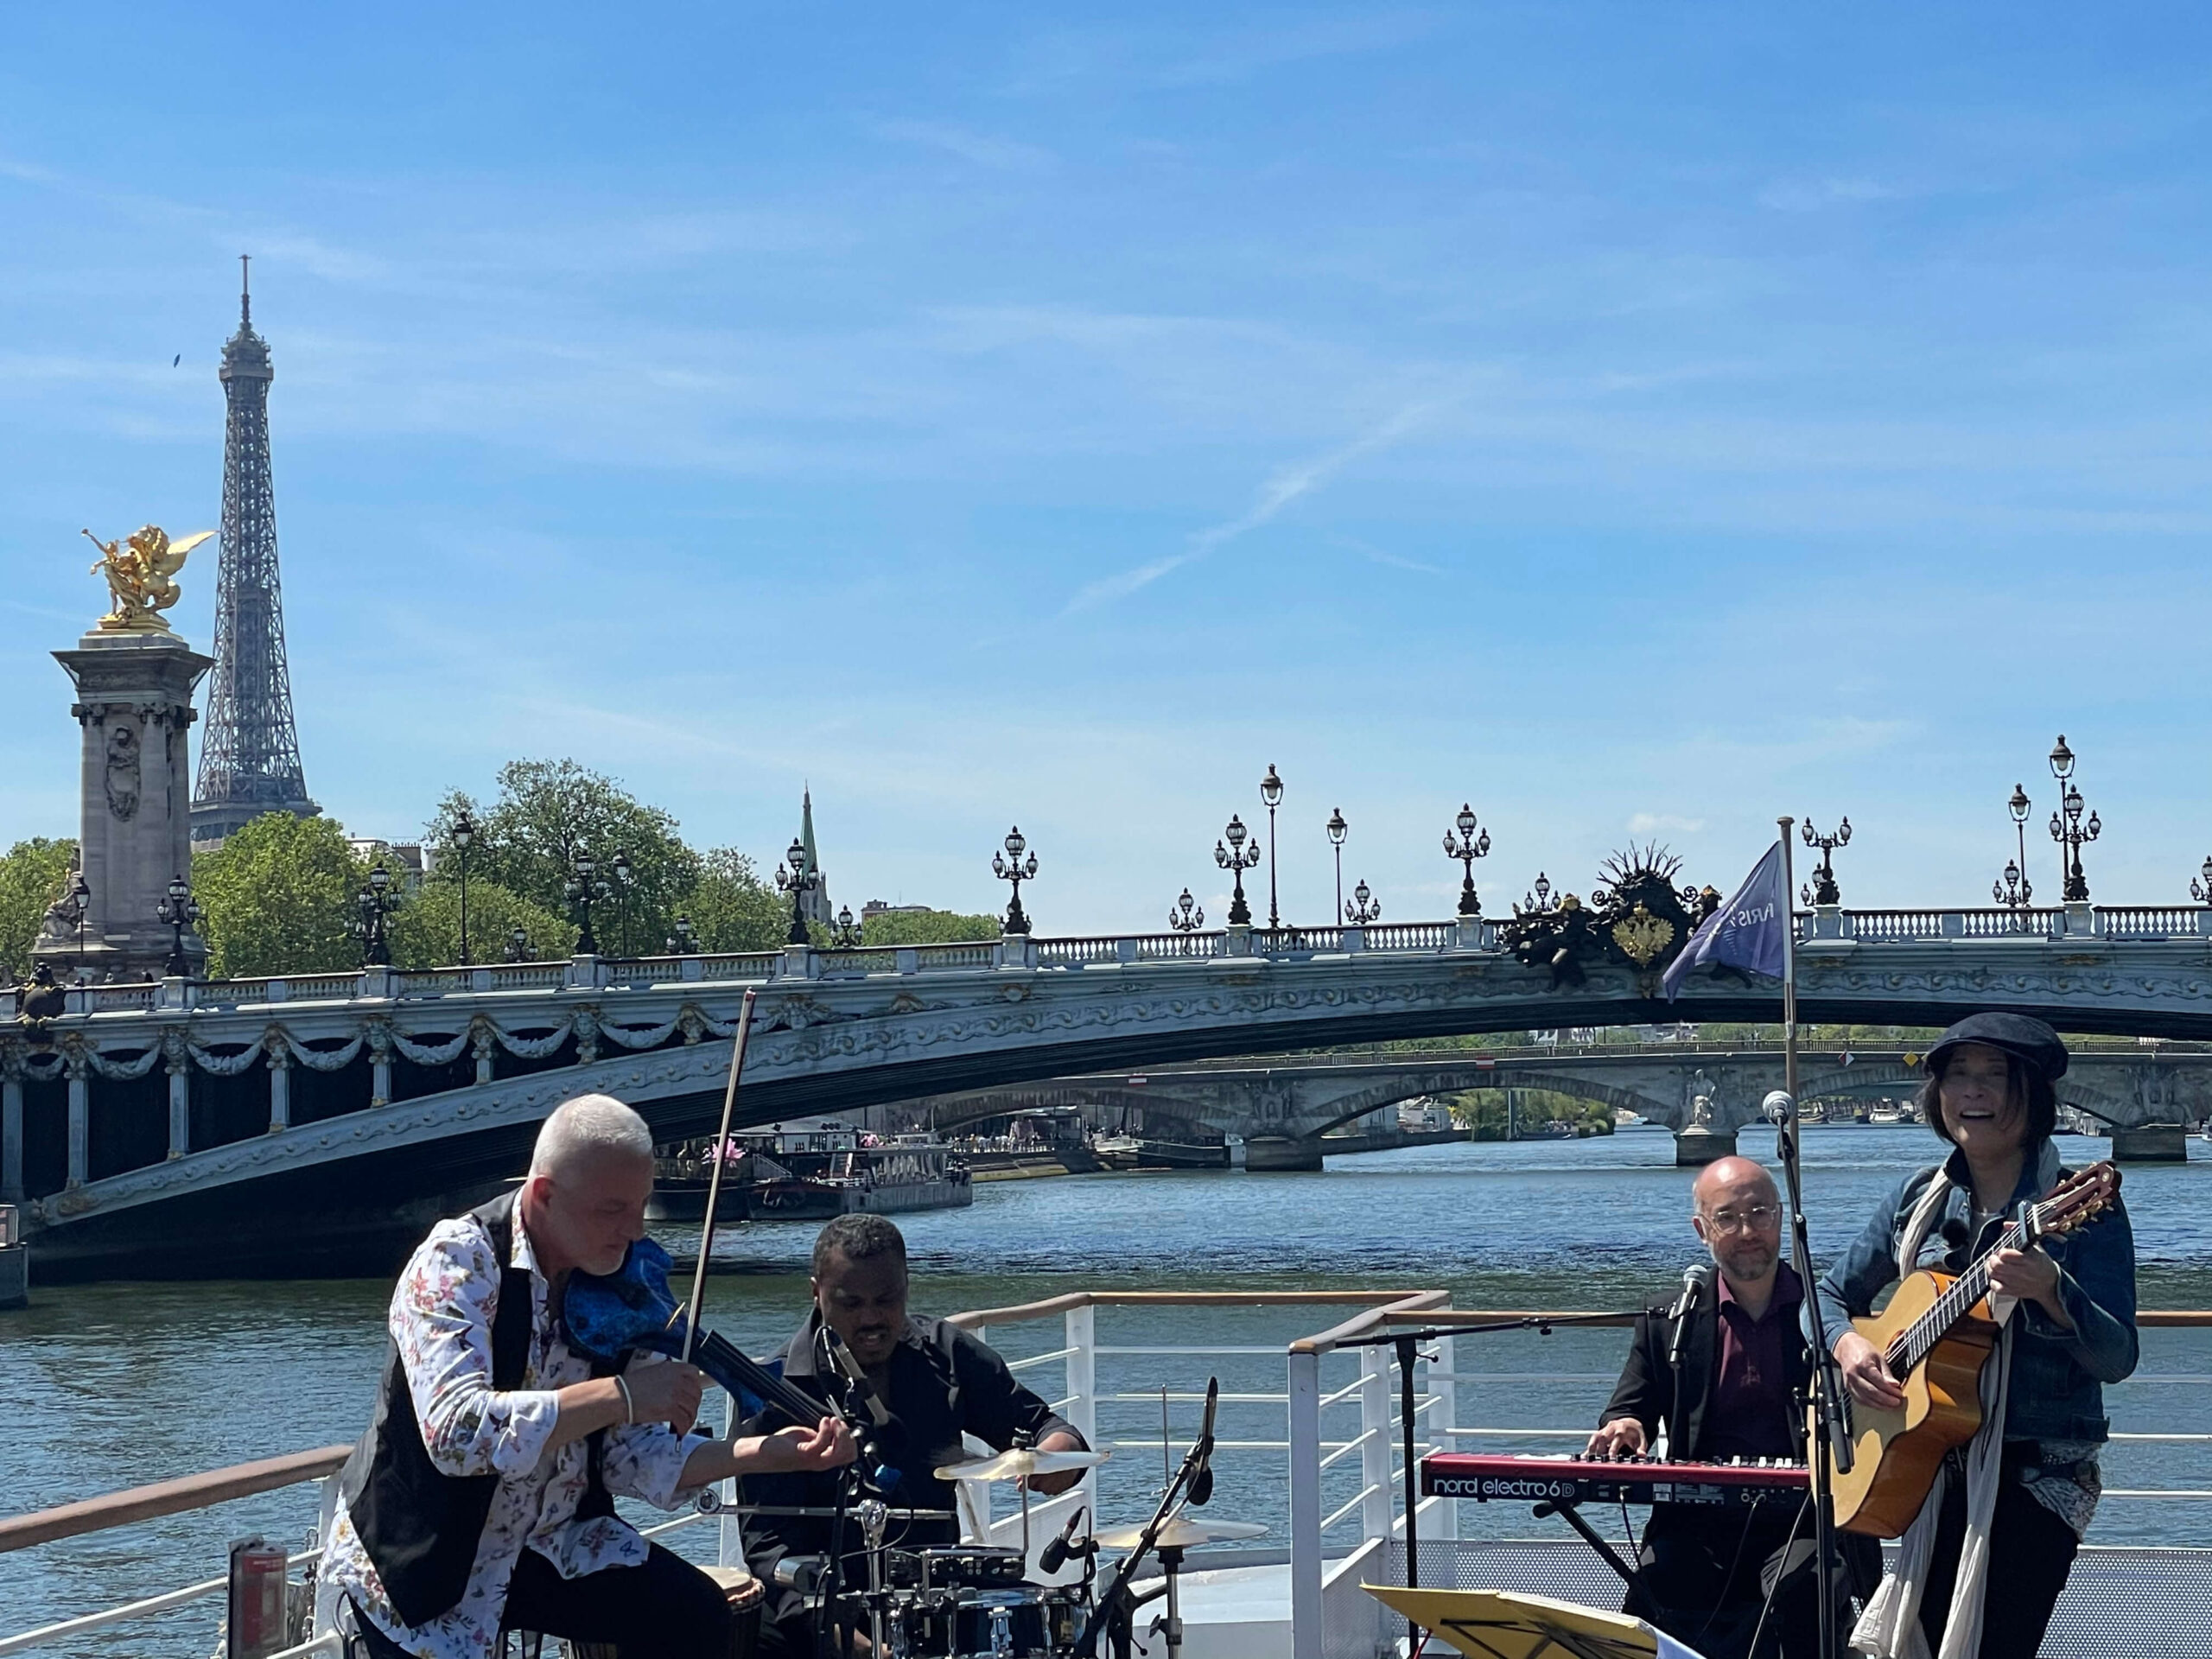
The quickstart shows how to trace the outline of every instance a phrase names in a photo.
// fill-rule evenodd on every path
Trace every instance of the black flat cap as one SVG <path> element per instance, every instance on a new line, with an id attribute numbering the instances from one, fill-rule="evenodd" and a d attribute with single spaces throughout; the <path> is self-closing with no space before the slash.
<path id="1" fill-rule="evenodd" d="M 2068 1050 L 2051 1026 L 2031 1017 L 2004 1012 L 1985 1012 L 1970 1015 L 1949 1027 L 1927 1052 L 1923 1063 L 1932 1076 L 1947 1053 L 1962 1045 L 1977 1044 L 1999 1050 L 2022 1060 L 2051 1083 L 2064 1076 L 2069 1062 Z"/>

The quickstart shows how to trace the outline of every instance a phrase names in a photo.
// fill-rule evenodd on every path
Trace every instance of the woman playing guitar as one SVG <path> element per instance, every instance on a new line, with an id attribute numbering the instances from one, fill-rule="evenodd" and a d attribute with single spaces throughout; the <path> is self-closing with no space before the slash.
<path id="1" fill-rule="evenodd" d="M 1899 1564 L 1860 1625 L 1859 1650 L 1902 1658 L 1923 1651 L 1936 1659 L 2016 1659 L 2036 1653 L 2101 1489 L 2096 1456 L 2108 1434 L 2101 1386 L 2126 1378 L 2138 1363 L 2133 1247 L 2126 1217 L 2114 1192 L 2094 1223 L 2021 1249 L 1997 1249 L 1986 1263 L 1990 1292 L 2018 1302 L 1980 1377 L 1981 1402 L 2003 1402 L 1994 1422 L 1946 1455 L 1901 1544 Z M 1944 1163 L 1911 1175 L 1883 1202 L 1856 1243 L 1818 1286 L 1835 1357 L 1855 1407 L 1895 1409 L 1907 1399 L 1891 1358 L 1849 1323 L 1915 1265 L 1958 1273 L 1988 1252 L 2007 1224 L 2060 1181 L 2053 1084 L 2067 1070 L 2067 1049 L 2049 1025 L 2018 1014 L 1985 1012 L 1954 1024 L 1928 1052 L 1919 1106 L 1925 1121 L 1953 1149 Z"/>

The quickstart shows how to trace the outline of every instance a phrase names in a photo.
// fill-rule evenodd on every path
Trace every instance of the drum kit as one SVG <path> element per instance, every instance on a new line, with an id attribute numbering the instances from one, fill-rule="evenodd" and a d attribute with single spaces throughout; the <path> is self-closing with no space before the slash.
<path id="1" fill-rule="evenodd" d="M 1047 1452 L 1025 1447 L 936 1468 L 942 1481 L 1015 1484 L 1022 1503 L 1022 1548 L 968 1545 L 903 1548 L 885 1541 L 893 1522 L 952 1520 L 949 1511 L 894 1509 L 874 1500 L 854 1503 L 847 1512 L 864 1541 L 865 1584 L 840 1586 L 834 1624 L 868 1635 L 874 1653 L 893 1659 L 1095 1659 L 1103 1646 L 1112 1659 L 1127 1659 L 1134 1649 L 1136 1610 L 1157 1599 L 1166 1604 L 1148 1633 L 1165 1637 L 1167 1659 L 1179 1659 L 1182 1643 L 1178 1583 L 1186 1551 L 1201 1545 L 1259 1537 L 1265 1526 L 1189 1516 L 1183 1506 L 1210 1495 L 1211 1410 L 1207 1427 L 1182 1471 L 1172 1478 L 1151 1522 L 1077 1535 L 1085 1515 L 1081 1509 L 1038 1555 L 1039 1571 L 1048 1577 L 1079 1560 L 1083 1577 L 1066 1584 L 1029 1582 L 1030 1497 L 1036 1478 L 1089 1471 L 1109 1459 L 1104 1452 Z M 823 1597 L 809 1576 L 828 1564 L 786 1560 L 778 1580 Z M 1134 1589 L 1136 1571 L 1147 1554 L 1156 1557 L 1161 1582 L 1140 1593 Z M 1100 1552 L 1127 1552 L 1102 1575 L 1097 1568 Z"/>

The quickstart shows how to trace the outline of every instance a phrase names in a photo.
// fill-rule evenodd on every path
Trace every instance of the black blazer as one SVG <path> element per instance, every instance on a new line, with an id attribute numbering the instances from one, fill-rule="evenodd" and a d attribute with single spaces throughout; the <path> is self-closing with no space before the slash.
<path id="1" fill-rule="evenodd" d="M 1719 1363 L 1718 1269 L 1712 1282 L 1700 1290 L 1695 1305 L 1688 1314 L 1678 1368 L 1667 1363 L 1676 1322 L 1668 1317 L 1671 1303 L 1651 1307 L 1637 1318 L 1629 1357 L 1599 1422 L 1634 1416 L 1643 1426 L 1649 1446 L 1663 1418 L 1669 1429 L 1669 1457 L 1695 1460 L 1703 1458 L 1707 1411 Z M 1801 1338 L 1787 1345 L 1786 1377 L 1792 1395 L 1804 1388 L 1810 1376 L 1810 1354 Z M 1796 1457 L 1803 1458 L 1803 1427 L 1793 1407 L 1784 1408 Z"/>

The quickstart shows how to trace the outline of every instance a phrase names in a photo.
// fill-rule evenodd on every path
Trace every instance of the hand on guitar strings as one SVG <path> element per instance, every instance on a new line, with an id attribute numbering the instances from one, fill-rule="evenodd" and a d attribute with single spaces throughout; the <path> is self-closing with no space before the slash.
<path id="1" fill-rule="evenodd" d="M 1863 1405 L 1894 1409 L 1904 1404 L 1904 1390 L 1890 1370 L 1883 1353 L 1872 1342 L 1854 1331 L 1845 1331 L 1831 1348 L 1851 1396 Z"/>
<path id="2" fill-rule="evenodd" d="M 1989 1276 L 1992 1288 L 2019 1301 L 2037 1303 L 2062 1328 L 2071 1328 L 2073 1322 L 2058 1294 L 2059 1274 L 2056 1262 L 2038 1246 L 2025 1250 L 2005 1249 L 1995 1252 L 1989 1259 Z"/>
<path id="3" fill-rule="evenodd" d="M 1584 1455 L 1589 1458 L 1611 1459 L 1642 1456 L 1646 1449 L 1646 1436 L 1642 1422 L 1632 1417 L 1622 1417 L 1605 1423 L 1592 1433 L 1586 1446 Z"/>

